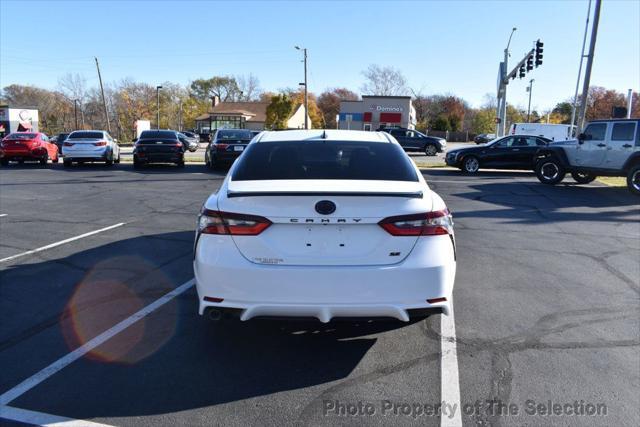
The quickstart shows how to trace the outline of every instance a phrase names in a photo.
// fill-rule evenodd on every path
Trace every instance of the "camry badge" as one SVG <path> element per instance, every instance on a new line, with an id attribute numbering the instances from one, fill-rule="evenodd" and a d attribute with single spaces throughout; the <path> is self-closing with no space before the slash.
<path id="1" fill-rule="evenodd" d="M 323 215 L 329 215 L 335 212 L 336 210 L 336 206 L 334 202 L 327 200 L 323 200 L 316 203 L 315 208 L 316 212 Z"/>

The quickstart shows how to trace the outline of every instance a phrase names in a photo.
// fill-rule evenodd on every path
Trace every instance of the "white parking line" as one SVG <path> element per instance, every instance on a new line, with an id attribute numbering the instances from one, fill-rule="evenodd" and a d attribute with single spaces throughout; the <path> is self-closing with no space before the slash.
<path id="1" fill-rule="evenodd" d="M 111 427 L 110 425 L 92 422 L 85 420 L 78 420 L 44 413 L 6 406 L 0 406 L 0 419 L 5 419 L 33 425 L 43 426 L 68 427 Z"/>
<path id="2" fill-rule="evenodd" d="M 8 215 L 9 214 L 0 214 L 0 217 L 4 217 Z"/>
<path id="3" fill-rule="evenodd" d="M 441 426 L 454 427 L 462 427 L 461 410 L 458 365 L 456 345 L 456 339 L 455 322 L 453 306 L 452 303 L 449 316 L 441 315 L 441 401 L 451 406 L 455 405 L 455 413 L 441 414 Z"/>
<path id="4" fill-rule="evenodd" d="M 9 403 L 47 379 L 70 364 L 82 357 L 96 347 L 102 344 L 114 336 L 146 316 L 189 289 L 195 284 L 195 279 L 191 279 L 167 294 L 117 324 L 51 364 L 6 392 L 0 396 L 0 406 L 5 406 Z"/>
<path id="5" fill-rule="evenodd" d="M 43 251 L 83 238 L 99 233 L 106 231 L 125 225 L 127 223 L 119 223 L 114 225 L 90 232 L 77 236 L 54 243 L 35 249 L 20 253 L 15 255 L 0 259 L 0 263 L 8 261 L 24 256 Z"/>

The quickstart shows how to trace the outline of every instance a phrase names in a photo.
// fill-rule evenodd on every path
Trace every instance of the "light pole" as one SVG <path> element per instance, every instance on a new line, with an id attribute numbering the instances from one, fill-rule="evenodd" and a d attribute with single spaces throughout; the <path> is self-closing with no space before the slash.
<path id="1" fill-rule="evenodd" d="M 156 86 L 157 96 L 157 129 L 160 129 L 160 100 L 159 93 L 161 88 L 162 90 L 162 86 Z"/>
<path id="2" fill-rule="evenodd" d="M 530 121 L 531 102 L 532 92 L 532 87 L 534 80 L 535 79 L 531 79 L 530 82 L 530 84 L 527 90 L 529 93 L 528 109 L 527 118 L 527 123 L 531 122 Z"/>
<path id="3" fill-rule="evenodd" d="M 308 107 L 308 98 L 307 75 L 307 49 L 299 47 L 300 46 L 295 46 L 296 49 L 303 51 L 304 57 L 304 83 L 301 85 L 304 85 L 304 96 L 305 116 L 304 120 L 305 124 L 305 129 L 309 129 L 308 122 L 308 114 L 309 116 Z"/>
<path id="4" fill-rule="evenodd" d="M 75 130 L 78 130 L 78 123 L 77 106 L 78 100 L 76 99 L 74 99 L 74 108 L 75 126 Z"/>
<path id="5" fill-rule="evenodd" d="M 502 136 L 505 134 L 506 118 L 506 106 L 507 102 L 506 97 L 507 89 L 506 81 L 503 85 L 502 103 L 498 105 L 500 109 L 499 114 L 500 120 L 498 136 Z M 502 78 L 504 80 L 508 72 L 508 68 L 509 48 L 512 37 L 517 28 L 513 27 L 508 40 L 508 43 L 504 51 L 504 70 Z"/>

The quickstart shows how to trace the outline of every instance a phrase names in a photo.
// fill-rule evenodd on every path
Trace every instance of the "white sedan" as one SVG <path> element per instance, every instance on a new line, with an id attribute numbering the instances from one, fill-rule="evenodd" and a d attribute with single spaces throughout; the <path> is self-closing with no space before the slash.
<path id="1" fill-rule="evenodd" d="M 234 316 L 243 321 L 258 317 L 305 317 L 327 322 L 334 318 L 394 318 L 404 321 L 433 312 L 449 314 L 456 269 L 456 253 L 452 217 L 442 199 L 430 189 L 420 172 L 393 137 L 383 132 L 324 130 L 264 132 L 254 139 L 231 168 L 219 191 L 208 198 L 199 217 L 196 234 L 194 265 L 200 313 L 215 319 Z"/>
<path id="2" fill-rule="evenodd" d="M 72 132 L 65 140 L 62 145 L 63 163 L 65 167 L 70 167 L 73 162 L 81 163 L 88 162 L 105 162 L 109 167 L 115 163 L 120 163 L 120 149 L 116 139 L 112 138 L 108 132 L 101 130 L 84 130 Z"/>

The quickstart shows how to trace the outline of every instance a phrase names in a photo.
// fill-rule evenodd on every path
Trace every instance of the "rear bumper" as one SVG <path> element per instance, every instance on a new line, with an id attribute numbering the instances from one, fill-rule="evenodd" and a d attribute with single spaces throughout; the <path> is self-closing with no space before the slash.
<path id="1" fill-rule="evenodd" d="M 456 267 L 453 245 L 450 236 L 432 236 L 419 239 L 411 254 L 402 262 L 394 265 L 353 267 L 349 266 L 280 266 L 256 264 L 245 259 L 236 248 L 229 236 L 202 235 L 197 243 L 194 264 L 200 315 L 209 307 L 240 309 L 240 320 L 263 316 L 284 317 L 314 317 L 325 323 L 336 317 L 389 317 L 408 322 L 411 309 L 439 309 L 445 314 L 449 314 Z M 205 297 L 224 298 L 220 303 L 205 301 Z M 447 300 L 431 304 L 426 299 L 443 298 Z"/>
<path id="2" fill-rule="evenodd" d="M 184 154 L 179 152 L 169 153 L 148 153 L 135 153 L 134 156 L 137 161 L 145 163 L 177 163 L 183 161 L 184 157 Z"/>
<path id="3" fill-rule="evenodd" d="M 221 162 L 227 163 L 231 163 L 235 161 L 242 153 L 242 151 L 238 152 L 232 151 L 222 151 L 220 152 L 216 151 L 213 155 L 216 161 Z"/>
<path id="4" fill-rule="evenodd" d="M 63 157 L 68 160 L 88 160 L 103 161 L 107 160 L 110 152 L 108 149 L 98 150 L 83 151 L 77 150 L 68 150 L 63 147 L 62 152 Z"/>
<path id="5" fill-rule="evenodd" d="M 26 150 L 14 151 L 0 150 L 0 158 L 5 159 L 11 161 L 38 161 L 44 158 L 47 154 L 46 149 L 44 152 L 40 151 L 35 152 Z"/>

